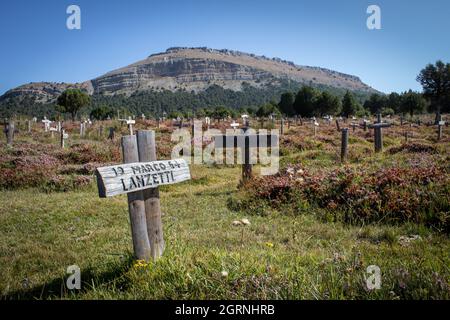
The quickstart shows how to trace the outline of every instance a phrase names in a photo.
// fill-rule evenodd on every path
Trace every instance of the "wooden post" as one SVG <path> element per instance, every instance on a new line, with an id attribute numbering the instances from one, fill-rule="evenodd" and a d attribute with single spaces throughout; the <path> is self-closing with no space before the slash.
<path id="1" fill-rule="evenodd" d="M 114 140 L 115 134 L 115 130 L 112 126 L 111 128 L 110 126 L 109 131 L 108 139 L 113 140 Z"/>
<path id="2" fill-rule="evenodd" d="M 146 221 L 151 253 L 151 257 L 155 260 L 162 256 L 165 248 L 165 244 L 163 236 L 163 230 L 162 225 L 160 204 L 159 189 L 158 187 L 154 188 L 148 188 L 143 191 L 145 206 Z M 137 137 L 139 160 L 141 162 L 157 161 L 156 154 L 155 132 L 146 130 L 144 131 L 137 131 Z"/>
<path id="3" fill-rule="evenodd" d="M 14 134 L 15 126 L 14 121 L 10 120 L 8 124 L 7 125 L 6 133 L 7 139 L 7 145 L 11 145 L 13 144 Z"/>
<path id="4" fill-rule="evenodd" d="M 134 253 L 137 259 L 149 261 L 151 253 L 147 230 L 146 219 L 145 204 L 143 191 L 135 191 L 127 194 L 132 236 L 133 242 Z M 123 160 L 124 163 L 132 163 L 139 162 L 138 148 L 136 136 L 132 135 L 122 137 L 121 144 L 122 144 Z"/>
<path id="5" fill-rule="evenodd" d="M 437 133 L 437 140 L 440 141 L 442 137 L 442 129 L 446 122 L 442 121 L 442 115 L 439 113 L 436 115 L 438 128 Z"/>
<path id="6" fill-rule="evenodd" d="M 129 123 L 128 126 L 130 134 L 131 135 L 133 135 L 134 131 L 133 133 L 133 124 Z"/>
<path id="7" fill-rule="evenodd" d="M 282 136 L 284 133 L 284 119 L 282 116 L 280 124 L 280 129 L 281 129 L 280 131 Z"/>
<path id="8" fill-rule="evenodd" d="M 335 120 L 336 124 L 337 131 L 341 131 L 339 122 L 337 119 Z"/>
<path id="9" fill-rule="evenodd" d="M 65 144 L 64 145 L 64 140 L 65 130 L 63 129 L 61 129 L 60 134 L 60 147 L 63 148 L 64 148 Z"/>
<path id="10" fill-rule="evenodd" d="M 341 161 L 342 163 L 346 161 L 348 153 L 348 128 L 343 128 L 341 132 L 342 133 L 341 140 Z"/>
<path id="11" fill-rule="evenodd" d="M 80 137 L 81 139 L 84 135 L 84 123 L 82 122 L 80 122 Z"/>
<path id="12" fill-rule="evenodd" d="M 28 133 L 31 133 L 31 121 L 29 120 L 27 121 Z"/>
<path id="13" fill-rule="evenodd" d="M 242 182 L 244 183 L 248 181 L 252 178 L 252 165 L 250 162 L 250 141 L 249 136 L 245 136 L 244 153 L 244 163 L 242 166 Z M 250 123 L 246 122 L 243 128 L 244 134 L 249 128 L 249 124 Z"/>
<path id="14" fill-rule="evenodd" d="M 404 135 L 405 137 L 405 143 L 408 143 L 408 131 L 405 131 Z"/>
<path id="15" fill-rule="evenodd" d="M 383 147 L 382 134 L 382 127 L 377 127 L 379 126 L 375 127 L 374 128 L 374 144 L 375 152 L 381 152 Z"/>
<path id="16" fill-rule="evenodd" d="M 437 140 L 440 141 L 442 137 L 443 126 L 442 122 L 444 121 L 440 121 L 438 124 L 437 136 Z"/>

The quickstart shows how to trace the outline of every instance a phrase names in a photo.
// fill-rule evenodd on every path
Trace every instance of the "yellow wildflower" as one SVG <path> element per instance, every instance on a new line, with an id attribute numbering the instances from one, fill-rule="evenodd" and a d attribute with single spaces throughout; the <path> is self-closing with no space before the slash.
<path id="1" fill-rule="evenodd" d="M 142 268 L 148 266 L 148 264 L 143 260 L 137 260 L 134 265 L 134 268 Z"/>

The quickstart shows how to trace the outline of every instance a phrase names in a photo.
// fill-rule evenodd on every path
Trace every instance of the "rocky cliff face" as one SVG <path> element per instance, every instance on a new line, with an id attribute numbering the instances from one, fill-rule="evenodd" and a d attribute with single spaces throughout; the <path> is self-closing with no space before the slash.
<path id="1" fill-rule="evenodd" d="M 0 97 L 0 101 L 3 100 L 13 98 L 32 98 L 35 102 L 39 102 L 44 103 L 55 100 L 64 90 L 69 89 L 80 89 L 85 91 L 90 94 L 94 93 L 92 85 L 90 81 L 85 81 L 87 82 L 73 84 L 65 83 L 39 82 L 27 84 L 18 87 L 7 91 L 4 95 Z"/>
<path id="2" fill-rule="evenodd" d="M 78 84 L 50 83 L 34 83 L 18 87 L 7 92 L 2 98 L 23 95 L 34 96 L 37 101 L 44 102 L 53 100 L 65 89 L 70 87 L 81 88 L 91 94 L 98 94 L 107 95 L 122 94 L 129 95 L 137 91 L 152 90 L 158 91 L 165 90 L 172 90 L 201 91 L 214 84 L 233 90 L 240 90 L 244 82 L 256 87 L 271 85 L 276 85 L 279 81 L 289 79 L 300 83 L 322 85 L 370 93 L 376 91 L 363 83 L 358 77 L 318 67 L 301 66 L 278 58 L 270 58 L 229 50 L 218 50 L 206 48 L 186 48 L 176 47 L 167 49 L 166 52 L 154 54 L 143 60 L 128 66 L 110 72 L 95 79 Z"/>

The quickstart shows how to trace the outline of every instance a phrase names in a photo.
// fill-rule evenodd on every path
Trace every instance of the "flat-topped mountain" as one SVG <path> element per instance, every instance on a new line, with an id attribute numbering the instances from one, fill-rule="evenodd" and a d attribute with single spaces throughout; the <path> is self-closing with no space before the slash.
<path id="1" fill-rule="evenodd" d="M 357 77 L 322 68 L 296 65 L 293 62 L 230 50 L 218 50 L 206 48 L 176 48 L 170 48 L 165 52 L 152 55 L 145 59 L 123 68 L 115 70 L 95 79 L 91 80 L 94 93 L 101 94 L 129 93 L 140 90 L 156 90 L 167 89 L 172 91 L 180 89 L 199 91 L 204 90 L 212 84 L 216 84 L 227 89 L 240 90 L 243 80 L 256 88 L 270 84 L 275 84 L 281 79 L 286 79 L 306 84 L 311 83 L 352 90 L 365 91 L 374 91 Z"/>
<path id="2" fill-rule="evenodd" d="M 291 80 L 300 84 L 318 85 L 366 93 L 377 92 L 361 81 L 358 77 L 318 67 L 302 66 L 277 58 L 269 58 L 227 49 L 219 50 L 203 47 L 199 48 L 173 47 L 162 53 L 152 54 L 147 58 L 122 68 L 107 73 L 97 78 L 76 84 L 42 82 L 26 84 L 10 90 L 0 97 L 0 101 L 11 97 L 30 96 L 37 102 L 47 103 L 53 100 L 64 90 L 72 87 L 84 89 L 90 94 L 97 95 L 110 95 L 123 94 L 127 96 L 137 92 L 146 91 L 161 91 L 165 90 L 176 91 L 200 92 L 215 84 L 225 89 L 241 91 L 243 83 L 259 88 L 279 85 L 282 81 Z"/>

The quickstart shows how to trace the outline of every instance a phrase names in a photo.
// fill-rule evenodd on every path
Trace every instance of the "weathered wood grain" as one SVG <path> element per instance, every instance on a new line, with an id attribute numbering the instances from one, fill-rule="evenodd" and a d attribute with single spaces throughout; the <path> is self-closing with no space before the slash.
<path id="1" fill-rule="evenodd" d="M 127 194 L 130 220 L 134 253 L 137 259 L 149 261 L 150 257 L 150 247 L 146 225 L 145 206 L 144 199 L 142 191 L 136 191 Z M 134 163 L 139 161 L 137 143 L 135 136 L 124 136 L 121 141 L 123 154 L 123 163 Z"/>
<path id="2" fill-rule="evenodd" d="M 151 257 L 155 260 L 162 256 L 165 248 L 165 244 L 163 236 L 163 230 L 161 216 L 161 210 L 159 192 L 159 187 L 151 188 L 143 190 L 145 206 L 147 229 L 151 251 Z M 156 153 L 155 132 L 147 130 L 139 130 L 137 133 L 137 137 L 139 160 L 142 162 L 156 161 Z"/>
<path id="3" fill-rule="evenodd" d="M 173 160 L 168 160 L 145 162 L 136 162 L 97 168 L 96 172 L 99 189 L 99 197 L 108 197 L 143 190 L 149 188 L 154 188 L 158 186 L 182 182 L 191 178 L 188 163 L 183 159 L 177 159 Z"/>

